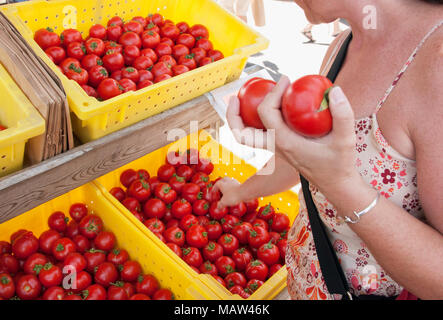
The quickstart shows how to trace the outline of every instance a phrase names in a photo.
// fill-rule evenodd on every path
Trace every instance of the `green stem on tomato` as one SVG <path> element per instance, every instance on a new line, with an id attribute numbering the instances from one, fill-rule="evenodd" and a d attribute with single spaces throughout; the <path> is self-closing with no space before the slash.
<path id="1" fill-rule="evenodd" d="M 323 111 L 329 108 L 329 93 L 332 88 L 329 88 L 325 91 L 324 96 L 319 109 L 316 111 L 319 112 Z"/>

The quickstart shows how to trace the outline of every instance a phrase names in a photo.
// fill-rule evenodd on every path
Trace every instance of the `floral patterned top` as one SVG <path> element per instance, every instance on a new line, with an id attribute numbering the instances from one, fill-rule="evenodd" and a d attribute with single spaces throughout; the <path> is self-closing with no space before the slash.
<path id="1" fill-rule="evenodd" d="M 398 205 L 418 219 L 424 219 L 424 213 L 419 198 L 417 186 L 417 171 L 415 161 L 405 158 L 387 143 L 378 125 L 376 115 L 424 43 L 434 31 L 443 25 L 441 20 L 427 35 L 413 53 L 377 107 L 376 111 L 372 116 L 356 120 L 355 124 L 357 160 L 356 166 L 364 180 L 375 188 L 383 196 Z M 322 221 L 326 227 L 328 235 L 336 253 L 353 294 L 358 295 L 373 294 L 383 296 L 395 296 L 400 294 L 403 288 L 391 279 L 377 262 L 365 244 L 349 227 L 343 220 L 337 218 L 337 212 L 333 206 L 316 187 L 310 184 L 312 196 Z M 300 193 L 300 211 L 288 235 L 288 244 L 286 256 L 286 265 L 288 272 L 288 291 L 293 299 L 330 300 L 335 298 L 328 291 L 321 272 L 306 207 L 302 193 Z"/>

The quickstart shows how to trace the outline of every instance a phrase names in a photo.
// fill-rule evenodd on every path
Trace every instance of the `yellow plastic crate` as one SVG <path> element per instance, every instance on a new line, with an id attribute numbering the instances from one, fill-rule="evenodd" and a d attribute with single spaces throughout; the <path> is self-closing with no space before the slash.
<path id="1" fill-rule="evenodd" d="M 28 139 L 38 136 L 45 132 L 45 121 L 38 112 L 12 78 L 4 67 L 0 63 L 0 95 L 1 99 L 0 106 L 0 124 L 8 128 L 0 132 L 0 177 L 21 169 L 23 165 L 25 145 Z"/>
<path id="2" fill-rule="evenodd" d="M 127 169 L 132 168 L 137 170 L 142 168 L 148 170 L 152 176 L 156 175 L 158 168 L 163 165 L 168 152 L 179 150 L 184 151 L 190 148 L 198 148 L 202 157 L 210 158 L 214 165 L 214 172 L 210 175 L 211 179 L 228 176 L 243 182 L 256 172 L 256 168 L 246 163 L 214 140 L 207 132 L 201 130 L 200 134 L 192 134 L 126 165 L 94 181 L 106 196 L 120 211 L 150 239 L 169 255 L 172 263 L 179 265 L 197 280 L 203 283 L 217 295 L 219 299 L 227 300 L 234 299 L 243 299 L 237 295 L 233 295 L 210 275 L 198 274 L 161 241 L 115 198 L 109 192 L 110 188 L 122 186 L 119 179 L 122 172 Z M 259 199 L 260 206 L 270 203 L 279 211 L 288 215 L 292 224 L 299 211 L 299 203 L 297 195 L 291 191 L 288 191 L 269 197 Z M 249 299 L 254 300 L 270 300 L 280 293 L 286 286 L 287 271 L 285 266 L 264 283 Z"/>
<path id="3" fill-rule="evenodd" d="M 270 42 L 211 0 L 58 0 L 54 1 L 32 1 L 4 6 L 3 11 L 37 53 L 56 73 L 61 78 L 65 88 L 72 113 L 73 128 L 77 136 L 84 142 L 91 141 L 171 108 L 239 78 L 249 56 L 266 48 Z M 98 23 L 104 24 L 116 14 L 126 20 L 138 15 L 145 16 L 156 11 L 175 22 L 185 21 L 191 25 L 199 23 L 208 26 L 210 38 L 216 48 L 223 52 L 225 59 L 135 92 L 130 92 L 102 102 L 88 96 L 75 81 L 70 80 L 62 74 L 33 39 L 34 32 L 40 28 L 51 27 L 59 34 L 66 28 L 76 28 L 86 37 L 91 26 Z"/>
<path id="4" fill-rule="evenodd" d="M 55 211 L 63 211 L 68 217 L 71 204 L 79 202 L 84 203 L 88 206 L 89 212 L 97 215 L 103 220 L 105 229 L 113 232 L 117 240 L 117 246 L 127 250 L 131 259 L 138 261 L 141 265 L 144 273 L 153 275 L 159 280 L 161 287 L 170 289 L 178 300 L 188 300 L 215 299 L 216 297 L 212 292 L 207 290 L 204 285 L 192 277 L 178 265 L 170 263 L 170 258 L 155 244 L 148 238 L 132 223 L 121 214 L 103 195 L 93 183 L 89 183 L 37 207 L 15 218 L 0 224 L 0 240 L 8 241 L 11 234 L 20 229 L 26 229 L 32 231 L 37 236 L 48 229 L 47 222 L 48 217 Z"/>

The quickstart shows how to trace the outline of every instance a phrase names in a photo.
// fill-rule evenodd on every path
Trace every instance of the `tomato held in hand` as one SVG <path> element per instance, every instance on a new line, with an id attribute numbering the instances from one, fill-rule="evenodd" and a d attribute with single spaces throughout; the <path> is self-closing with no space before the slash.
<path id="1" fill-rule="evenodd" d="M 257 109 L 268 93 L 275 87 L 276 83 L 274 81 L 256 77 L 249 80 L 242 86 L 238 94 L 239 102 L 240 100 L 240 114 L 246 126 L 255 128 L 260 129 L 265 129 L 265 128 L 258 114 Z"/>
<path id="2" fill-rule="evenodd" d="M 291 84 L 284 94 L 282 100 L 282 113 L 285 120 L 289 127 L 296 132 L 307 137 L 316 138 L 326 135 L 332 130 L 332 117 L 329 108 L 329 90 L 333 84 L 328 78 L 318 75 L 312 75 L 303 77 Z"/>

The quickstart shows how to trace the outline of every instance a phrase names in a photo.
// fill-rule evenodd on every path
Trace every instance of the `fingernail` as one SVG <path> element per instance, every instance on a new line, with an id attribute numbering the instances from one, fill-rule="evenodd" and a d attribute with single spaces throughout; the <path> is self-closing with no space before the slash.
<path id="1" fill-rule="evenodd" d="M 336 104 L 338 104 L 342 103 L 346 101 L 346 98 L 343 91 L 340 86 L 335 86 L 330 92 L 329 97 L 332 102 Z"/>

